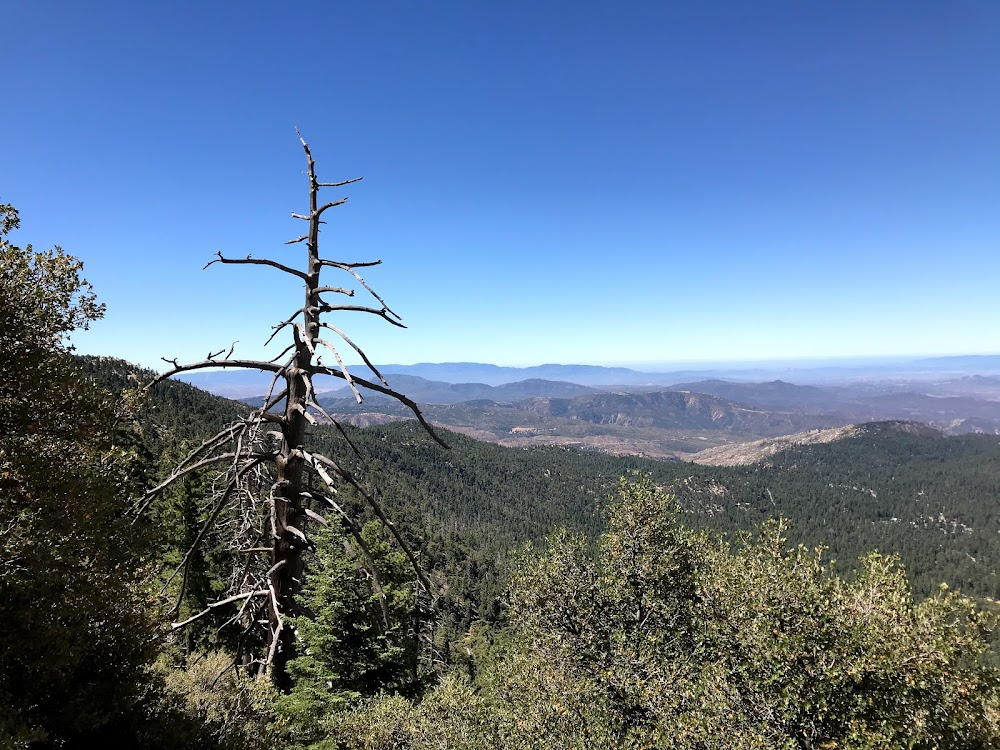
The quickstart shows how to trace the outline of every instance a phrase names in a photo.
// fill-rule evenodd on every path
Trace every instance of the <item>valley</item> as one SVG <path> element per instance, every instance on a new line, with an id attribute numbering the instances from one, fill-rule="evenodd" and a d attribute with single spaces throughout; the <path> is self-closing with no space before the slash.
<path id="1" fill-rule="evenodd" d="M 394 386 L 417 401 L 433 424 L 474 438 L 512 447 L 561 446 L 618 455 L 633 455 L 663 460 L 714 461 L 722 454 L 713 451 L 775 438 L 798 442 L 793 436 L 874 421 L 897 420 L 924 423 L 947 434 L 1000 434 L 1000 370 L 994 357 L 928 359 L 880 366 L 798 369 L 766 368 L 645 373 L 621 368 L 551 365 L 528 368 L 503 368 L 472 363 L 381 367 Z M 359 405 L 350 390 L 334 380 L 319 388 L 323 407 L 336 421 L 365 427 L 409 418 L 409 411 L 393 400 L 369 393 Z M 258 404 L 263 383 L 242 373 L 193 373 L 188 381 L 218 393 Z M 777 374 L 804 379 L 799 384 L 780 379 L 753 381 L 748 377 Z M 709 375 L 699 380 L 681 380 L 684 375 Z M 540 375 L 573 379 L 550 380 Z"/>
<path id="2" fill-rule="evenodd" d="M 949 369 L 887 370 L 861 378 L 799 385 L 783 380 L 757 382 L 714 378 L 675 381 L 672 385 L 597 386 L 599 368 L 582 369 L 588 384 L 532 378 L 503 383 L 494 369 L 464 364 L 451 373 L 466 376 L 494 373 L 494 383 L 447 383 L 404 372 L 388 376 L 411 394 L 434 424 L 449 432 L 450 453 L 442 454 L 424 441 L 399 405 L 369 393 L 360 405 L 342 389 L 322 394 L 324 408 L 351 431 L 355 441 L 378 457 L 369 472 L 391 482 L 400 498 L 426 498 L 422 511 L 404 502 L 399 511 L 425 519 L 414 528 L 451 528 L 467 562 L 474 559 L 477 571 L 492 570 L 522 538 L 540 539 L 554 525 L 565 524 L 593 535 L 599 527 L 598 510 L 621 475 L 648 474 L 678 497 L 690 524 L 724 533 L 750 528 L 773 516 L 791 518 L 793 542 L 823 546 L 849 570 L 858 556 L 872 549 L 901 555 L 918 594 L 930 594 L 941 581 L 979 596 L 1000 597 L 1000 550 L 995 501 L 1000 491 L 1000 380 L 989 358 L 946 363 Z M 447 555 L 441 559 L 450 579 L 470 580 Z M 468 600 L 477 613 L 491 608 L 481 589 Z M 414 367 L 424 374 L 447 374 L 444 365 Z M 518 377 L 523 371 L 506 371 L 504 377 Z M 621 369 L 604 374 L 623 378 Z"/>
<path id="3" fill-rule="evenodd" d="M 618 543 L 614 528 L 617 498 L 654 489 L 664 506 L 651 517 L 635 518 L 635 534 L 663 522 L 709 561 L 706 574 L 725 569 L 737 577 L 725 590 L 757 601 L 753 588 L 741 584 L 749 559 L 785 571 L 771 593 L 775 601 L 759 611 L 767 645 L 787 614 L 798 618 L 795 587 L 801 560 L 833 592 L 866 589 L 873 551 L 890 556 L 878 600 L 915 611 L 955 590 L 992 610 L 1000 596 L 1000 439 L 992 433 L 951 434 L 921 422 L 900 419 L 851 424 L 841 415 L 808 414 L 811 405 L 838 406 L 826 393 L 784 383 L 693 382 L 679 385 L 717 391 L 716 395 L 689 390 L 587 391 L 577 394 L 559 382 L 562 396 L 532 395 L 512 401 L 485 399 L 424 405 L 424 412 L 439 424 L 464 423 L 474 438 L 448 427 L 440 430 L 447 447 L 436 444 L 419 425 L 369 395 L 361 405 L 328 392 L 324 403 L 344 419 L 340 427 L 319 423 L 310 432 L 310 450 L 321 451 L 373 492 L 403 538 L 417 554 L 429 584 L 410 612 L 405 603 L 399 615 L 416 617 L 417 658 L 427 674 L 475 675 L 503 656 L 519 617 L 511 587 L 528 570 L 569 540 L 596 553 Z M 155 482 L 164 459 L 179 445 L 197 445 L 205 435 L 248 414 L 247 403 L 219 397 L 175 380 L 153 386 L 131 429 L 134 448 L 149 469 L 144 482 Z M 383 582 L 406 599 L 415 588 L 411 572 L 381 534 L 365 497 L 346 485 L 335 496 L 344 525 L 326 508 L 327 528 L 310 527 L 311 539 L 343 538 L 350 527 L 367 536 Z M 210 510 L 199 479 L 150 508 L 159 540 L 155 555 L 168 569 L 182 556 L 192 532 Z M 354 580 L 361 634 L 378 618 L 365 573 L 351 560 L 349 543 L 342 552 L 319 545 L 306 553 L 309 582 Z M 224 537 L 215 537 L 190 572 L 199 587 L 188 594 L 191 609 L 207 611 L 227 585 L 225 578 L 233 557 Z M 86 378 L 118 395 L 153 375 L 118 359 L 78 358 Z M 234 649 L 239 643 L 220 639 L 221 614 L 200 619 L 191 637 Z M 334 607 L 344 594 L 340 583 L 314 602 Z M 514 394 L 547 392 L 547 383 L 514 384 Z M 558 568 L 552 586 L 541 590 L 547 602 L 567 581 Z M 677 541 L 649 531 L 652 551 Z M 829 612 L 826 588 L 807 612 Z M 995 647 L 983 645 L 983 663 L 996 663 Z M 483 391 L 431 384 L 439 393 Z M 339 614 L 322 627 L 341 628 Z M 501 439 L 538 442 L 502 446 Z M 315 571 L 338 571 L 329 579 Z M 965 404 L 977 397 L 958 394 Z M 847 632 L 835 623 L 830 633 Z M 732 611 L 749 612 L 743 602 Z M 652 458 L 661 450 L 670 460 Z"/>

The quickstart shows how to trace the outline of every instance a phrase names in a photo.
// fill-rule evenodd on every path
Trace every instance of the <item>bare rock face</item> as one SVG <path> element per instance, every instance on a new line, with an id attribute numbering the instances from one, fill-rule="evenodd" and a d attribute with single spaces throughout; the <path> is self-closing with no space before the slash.
<path id="1" fill-rule="evenodd" d="M 930 437 L 942 437 L 945 433 L 937 428 L 918 422 L 899 420 L 891 420 L 860 424 L 848 425 L 824 429 L 815 429 L 777 437 L 730 445 L 715 447 L 684 457 L 695 463 L 720 466 L 748 465 L 765 461 L 771 456 L 783 450 L 802 445 L 826 443 L 859 435 L 879 436 L 888 433 L 902 433 Z"/>
<path id="2" fill-rule="evenodd" d="M 780 451 L 800 445 L 826 443 L 853 436 L 859 433 L 859 428 L 856 424 L 826 429 L 815 429 L 784 436 L 731 445 L 714 447 L 689 456 L 688 460 L 701 464 L 721 466 L 729 466 L 748 465 L 761 462 Z"/>

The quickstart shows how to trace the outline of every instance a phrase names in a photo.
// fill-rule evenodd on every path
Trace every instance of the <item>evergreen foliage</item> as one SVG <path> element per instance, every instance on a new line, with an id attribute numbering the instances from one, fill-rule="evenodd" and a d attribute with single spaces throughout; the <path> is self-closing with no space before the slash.
<path id="1" fill-rule="evenodd" d="M 608 511 L 608 528 L 593 551 L 582 536 L 562 530 L 552 533 L 540 558 L 526 550 L 521 571 L 511 579 L 509 593 L 512 642 L 498 649 L 474 681 L 450 676 L 419 705 L 407 706 L 397 698 L 381 699 L 331 723 L 341 742 L 355 748 L 640 748 L 769 750 L 773 748 L 990 748 L 1000 741 L 1000 691 L 995 672 L 975 659 L 988 648 L 982 636 L 991 620 L 970 599 L 946 591 L 920 603 L 913 602 L 904 574 L 894 559 L 868 555 L 853 581 L 841 579 L 817 550 L 788 546 L 781 523 L 772 522 L 732 546 L 680 525 L 675 501 L 648 480 L 622 485 L 620 501 Z"/>
<path id="2" fill-rule="evenodd" d="M 4 637 L 0 641 L 0 738 L 18 748 L 32 742 L 53 745 L 90 738 L 113 737 L 141 720 L 140 700 L 151 685 L 145 672 L 153 656 L 156 632 L 143 584 L 148 569 L 141 556 L 144 535 L 129 527 L 124 511 L 136 486 L 136 458 L 122 427 L 126 407 L 88 379 L 75 363 L 64 337 L 103 315 L 103 308 L 80 273 L 81 263 L 58 248 L 45 252 L 14 246 L 4 235 L 18 225 L 16 210 L 2 205 L 3 232 L 0 236 L 0 563 L 0 596 L 4 603 Z"/>
<path id="3" fill-rule="evenodd" d="M 358 698 L 386 691 L 413 696 L 420 693 L 421 672 L 417 652 L 417 633 L 422 625 L 411 568 L 404 554 L 392 549 L 380 525 L 371 521 L 361 532 L 374 562 L 375 574 L 366 567 L 360 550 L 340 529 L 324 529 L 317 534 L 317 551 L 309 562 L 302 603 L 308 615 L 295 618 L 293 622 L 301 651 L 288 667 L 295 683 L 291 693 L 279 697 L 275 706 L 285 725 L 284 746 L 309 746 L 326 738 L 322 720 L 351 706 Z"/>

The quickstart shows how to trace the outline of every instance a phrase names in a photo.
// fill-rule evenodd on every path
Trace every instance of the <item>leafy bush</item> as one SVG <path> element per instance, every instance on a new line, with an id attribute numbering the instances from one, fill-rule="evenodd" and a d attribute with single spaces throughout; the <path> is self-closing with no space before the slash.
<path id="1" fill-rule="evenodd" d="M 451 676 L 415 707 L 403 706 L 398 698 L 375 700 L 332 725 L 344 745 L 357 748 L 645 748 L 770 750 L 774 748 L 991 748 L 1000 742 L 1000 695 L 996 673 L 981 663 L 991 619 L 969 599 L 943 590 L 923 602 L 914 602 L 903 570 L 894 559 L 873 554 L 864 558 L 854 578 L 840 577 L 821 551 L 788 546 L 783 522 L 772 522 L 730 544 L 680 526 L 674 501 L 647 479 L 621 485 L 619 501 L 608 510 L 608 529 L 593 550 L 582 537 L 558 529 L 537 558 L 526 549 L 508 590 L 513 640 L 483 661 L 474 681 Z"/>

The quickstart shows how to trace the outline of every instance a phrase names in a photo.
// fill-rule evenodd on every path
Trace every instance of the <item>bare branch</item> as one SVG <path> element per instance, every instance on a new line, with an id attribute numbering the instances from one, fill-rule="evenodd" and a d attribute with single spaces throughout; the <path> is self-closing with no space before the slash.
<path id="1" fill-rule="evenodd" d="M 306 409 L 311 407 L 316 409 L 325 418 L 331 423 L 335 425 L 339 428 L 339 424 L 323 409 L 319 402 L 309 373 L 303 370 L 300 374 L 306 386 Z M 315 420 L 306 411 L 302 411 L 304 415 L 311 424 L 315 424 Z"/>
<path id="2" fill-rule="evenodd" d="M 310 168 L 313 166 L 313 160 L 311 155 L 311 151 L 307 143 L 296 125 L 295 131 L 305 151 Z"/>
<path id="3" fill-rule="evenodd" d="M 204 269 L 215 263 L 230 264 L 240 264 L 263 265 L 275 268 L 284 272 L 295 276 L 303 280 L 307 279 L 307 274 L 303 272 L 272 260 L 253 258 L 249 255 L 245 258 L 232 259 L 224 257 L 221 252 L 217 252 L 217 258 L 204 265 Z"/>
<path id="4" fill-rule="evenodd" d="M 285 242 L 284 244 L 289 245 L 297 243 L 304 241 L 308 239 L 308 235 L 306 234 Z"/>
<path id="5" fill-rule="evenodd" d="M 315 545 L 311 542 L 301 530 L 287 523 L 284 529 L 300 540 L 307 546 L 312 549 L 315 549 Z"/>
<path id="6" fill-rule="evenodd" d="M 335 347 L 328 341 L 317 336 L 315 341 L 327 347 L 333 354 L 338 364 L 340 370 L 343 374 L 343 377 L 350 387 L 354 395 L 356 400 L 359 404 L 363 402 L 363 398 L 345 364 Z"/>
<path id="7" fill-rule="evenodd" d="M 305 345 L 311 356 L 316 357 L 316 351 L 311 338 L 307 334 L 303 326 L 299 324 L 295 324 L 294 329 L 294 334 L 296 342 Z"/>
<path id="8" fill-rule="evenodd" d="M 300 413 L 307 422 L 312 425 L 316 425 L 317 423 L 315 419 L 308 411 L 308 407 L 304 406 L 301 404 L 295 404 L 293 408 L 294 412 Z"/>
<path id="9" fill-rule="evenodd" d="M 269 338 L 265 342 L 265 346 L 270 343 L 270 342 L 278 332 L 293 322 L 296 317 L 304 312 L 305 307 L 297 309 L 293 314 L 283 321 L 273 326 L 272 325 L 273 331 Z"/>
<path id="10" fill-rule="evenodd" d="M 303 510 L 305 514 L 309 519 L 321 524 L 323 526 L 327 526 L 328 524 L 325 518 L 319 514 L 307 508 Z"/>
<path id="11" fill-rule="evenodd" d="M 398 320 L 402 320 L 402 318 L 389 308 L 385 302 L 364 280 L 353 268 L 365 265 L 376 265 L 381 263 L 380 260 L 365 264 L 346 264 L 338 262 L 326 260 L 321 260 L 321 265 L 337 268 L 345 271 L 355 277 L 374 298 L 382 305 L 385 310 Z"/>
<path id="12" fill-rule="evenodd" d="M 321 453 L 313 453 L 300 450 L 299 452 L 307 462 L 313 465 L 324 464 L 332 468 L 345 479 L 349 477 L 348 472 L 340 467 L 336 462 L 325 455 Z"/>
<path id="13" fill-rule="evenodd" d="M 447 448 L 448 446 L 437 434 L 431 425 L 427 422 L 416 403 L 404 395 L 390 388 L 352 375 L 354 381 L 364 387 L 391 397 L 407 406 L 427 433 L 441 446 Z M 312 369 L 314 374 L 324 374 L 343 379 L 343 375 L 338 371 L 327 367 L 315 366 Z"/>
<path id="14" fill-rule="evenodd" d="M 343 262 L 339 261 L 332 261 L 324 259 L 320 259 L 321 265 L 342 268 L 345 270 L 352 268 L 371 267 L 379 265 L 383 262 L 379 259 L 372 261 Z"/>
<path id="15" fill-rule="evenodd" d="M 251 597 L 246 599 L 246 600 L 237 613 L 223 624 L 217 631 L 218 633 L 224 628 L 239 620 L 243 615 L 254 598 L 255 597 Z M 266 595 L 269 594 L 269 590 L 262 590 L 262 595 Z M 234 658 L 234 666 L 236 662 Z"/>
<path id="16" fill-rule="evenodd" d="M 323 293 L 334 293 L 343 294 L 350 297 L 354 297 L 355 293 L 353 289 L 348 289 L 340 287 L 326 286 L 320 286 L 311 291 L 311 294 L 316 295 Z"/>
<path id="17" fill-rule="evenodd" d="M 391 324 L 400 328 L 407 328 L 398 319 L 389 316 L 394 314 L 386 308 L 381 309 L 363 306 L 341 305 L 332 305 L 324 303 L 320 305 L 320 312 L 351 311 L 369 313 L 381 317 Z"/>
<path id="18" fill-rule="evenodd" d="M 284 415 L 273 413 L 269 410 L 280 403 L 287 396 L 287 389 L 283 389 L 280 393 L 272 397 L 259 409 L 255 412 L 262 420 L 274 423 L 284 423 Z"/>
<path id="19" fill-rule="evenodd" d="M 255 360 L 212 360 L 208 359 L 198 362 L 182 365 L 175 359 L 160 358 L 166 362 L 173 365 L 172 369 L 159 375 L 145 387 L 148 388 L 179 373 L 208 368 L 233 368 L 256 369 L 262 371 L 279 372 L 284 368 L 274 363 Z"/>
<path id="20" fill-rule="evenodd" d="M 275 363 L 283 356 L 287 354 L 288 352 L 294 348 L 294 343 L 288 346 L 278 354 L 269 361 Z M 278 375 L 274 376 L 278 378 Z"/>
<path id="21" fill-rule="evenodd" d="M 427 592 L 431 592 L 431 585 L 415 556 L 409 546 L 403 539 L 394 524 L 387 515 L 373 495 L 364 490 L 354 478 L 350 476 L 350 483 L 361 494 L 383 524 L 387 528 L 406 555 L 418 578 Z"/>
<path id="22" fill-rule="evenodd" d="M 389 387 L 389 383 L 375 366 L 369 359 L 363 350 L 354 342 L 340 329 L 326 322 L 321 322 L 320 326 L 334 332 L 350 346 L 362 359 L 366 365 L 386 387 Z"/>
<path id="23" fill-rule="evenodd" d="M 166 479 L 145 494 L 142 501 L 142 505 L 136 512 L 141 514 L 147 507 L 152 499 L 177 481 L 199 470 L 216 464 L 233 461 L 240 457 L 238 453 L 228 452 L 206 458 L 184 469 L 177 469 Z M 276 454 L 257 454 L 246 457 L 261 460 L 272 460 L 276 458 Z"/>
<path id="24" fill-rule="evenodd" d="M 208 614 L 217 608 L 233 602 L 260 596 L 264 596 L 270 593 L 266 590 L 257 590 L 231 596 L 222 600 L 208 604 L 206 609 L 182 622 L 172 623 L 171 627 L 174 631 L 194 622 Z"/>
<path id="25" fill-rule="evenodd" d="M 265 412 L 273 408 L 286 398 L 288 393 L 287 388 L 281 391 L 277 394 L 271 397 L 271 398 L 261 410 Z"/>
<path id="26" fill-rule="evenodd" d="M 343 186 L 361 181 L 363 177 L 356 178 L 350 179 L 335 183 L 325 183 L 317 182 L 316 185 L 318 187 L 331 187 L 335 188 Z"/>
<path id="27" fill-rule="evenodd" d="M 406 555 L 420 581 L 427 591 L 431 590 L 430 583 L 420 566 L 414 554 L 384 510 L 372 493 L 367 492 L 351 473 L 341 467 L 321 453 L 307 454 L 311 463 L 327 485 L 332 487 L 333 483 L 319 464 L 324 463 L 335 469 L 340 477 L 349 483 L 365 500 L 384 526 L 388 529 L 395 540 Z"/>
<path id="28" fill-rule="evenodd" d="M 208 353 L 206 359 L 209 360 L 214 360 L 226 350 L 224 349 L 213 353 L 211 352 Z M 234 342 L 231 346 L 226 355 L 224 359 L 229 359 L 232 355 L 235 348 L 235 344 L 239 342 Z"/>
<path id="29" fill-rule="evenodd" d="M 314 394 L 310 402 L 311 406 L 319 411 L 320 414 L 333 424 L 337 424 L 336 420 L 328 413 L 326 411 L 319 402 L 318 397 Z"/>
<path id="30" fill-rule="evenodd" d="M 356 457 L 361 458 L 362 455 L 360 451 L 348 435 L 341 424 L 337 421 L 331 418 L 331 421 L 352 450 Z"/>
<path id="31" fill-rule="evenodd" d="M 192 461 L 198 458 L 206 452 L 217 448 L 226 441 L 231 439 L 234 433 L 246 425 L 242 421 L 228 426 L 215 435 L 201 443 L 197 448 L 192 451 L 174 467 L 172 475 L 182 470 Z M 136 519 L 147 508 L 152 497 L 159 491 L 163 490 L 166 485 L 161 486 L 148 492 L 130 509 L 129 514 L 136 514 Z"/>
<path id="32" fill-rule="evenodd" d="M 266 413 L 288 395 L 288 391 L 287 387 L 281 391 L 278 396 L 272 397 L 275 387 L 280 377 L 287 374 L 287 368 L 294 360 L 295 355 L 293 354 L 285 365 L 283 365 L 279 371 L 275 372 L 264 399 L 264 405 L 261 410 L 262 413 Z"/>
<path id="33" fill-rule="evenodd" d="M 349 200 L 346 197 L 336 201 L 330 202 L 325 204 L 317 210 L 315 214 L 317 218 L 323 214 L 327 210 L 331 208 L 339 206 L 344 204 Z"/>
<path id="34" fill-rule="evenodd" d="M 209 528 L 215 524 L 216 520 L 245 473 L 259 464 L 260 460 L 254 460 L 242 468 L 238 469 L 234 478 L 230 481 L 190 546 L 182 562 L 164 584 L 161 593 L 166 589 L 179 572 L 183 571 L 182 581 L 173 612 L 175 614 L 179 611 L 186 589 L 190 566 L 195 552 L 199 547 Z"/>

